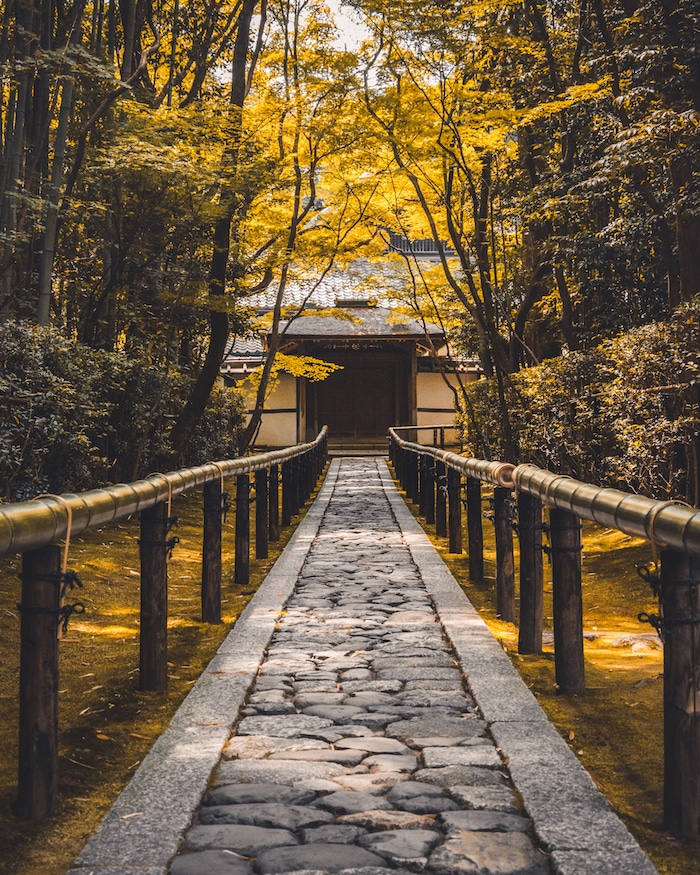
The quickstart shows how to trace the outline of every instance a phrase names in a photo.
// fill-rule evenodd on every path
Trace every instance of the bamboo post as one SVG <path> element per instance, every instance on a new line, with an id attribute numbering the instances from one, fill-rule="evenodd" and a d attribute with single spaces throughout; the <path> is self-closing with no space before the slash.
<path id="1" fill-rule="evenodd" d="M 585 691 L 585 671 L 584 664 L 581 574 L 581 524 L 576 514 L 553 507 L 550 511 L 550 534 L 553 589 L 553 605 L 555 664 L 555 679 L 560 691 L 569 695 L 582 695 Z"/>
<path id="2" fill-rule="evenodd" d="M 542 502 L 537 498 L 522 491 L 518 497 L 518 532 L 520 548 L 520 604 L 518 652 L 522 654 L 542 653 L 543 605 L 542 515 Z"/>
<path id="3" fill-rule="evenodd" d="M 504 621 L 514 623 L 516 618 L 515 605 L 514 562 L 512 523 L 512 511 L 511 494 L 510 489 L 496 486 L 494 490 L 494 513 L 496 556 L 496 612 L 498 617 Z"/>
<path id="4" fill-rule="evenodd" d="M 221 623 L 222 545 L 222 506 L 223 494 L 220 480 L 217 479 L 203 485 L 203 534 L 201 591 L 202 621 L 206 623 Z"/>
<path id="5" fill-rule="evenodd" d="M 700 601 L 698 589 L 700 585 L 700 561 L 678 551 L 668 549 L 661 552 L 660 600 L 663 615 L 661 622 L 664 638 L 664 787 L 663 796 L 664 826 L 676 837 L 687 840 L 697 840 L 700 835 Z"/>
<path id="6" fill-rule="evenodd" d="M 255 491 L 256 501 L 255 520 L 256 542 L 256 559 L 264 559 L 268 557 L 268 546 L 269 532 L 268 528 L 269 510 L 269 496 L 268 473 L 267 469 L 263 469 L 255 472 Z"/>
<path id="7" fill-rule="evenodd" d="M 466 484 L 467 512 L 468 553 L 469 571 L 469 578 L 472 583 L 481 583 L 484 578 L 484 560 L 481 489 L 481 481 L 477 478 L 468 476 Z"/>
<path id="8" fill-rule="evenodd" d="M 447 469 L 448 491 L 448 506 L 449 552 L 453 554 L 462 554 L 462 533 L 461 476 L 460 472 L 450 467 Z"/>
<path id="9" fill-rule="evenodd" d="M 140 668 L 139 681 L 140 689 L 146 691 L 165 691 L 168 685 L 167 668 L 168 559 L 176 540 L 167 538 L 169 524 L 167 503 L 163 501 L 140 513 L 140 539 L 139 543 L 141 582 L 140 628 Z"/>
<path id="10" fill-rule="evenodd" d="M 61 549 L 54 544 L 42 548 L 25 552 L 22 557 L 21 616 L 19 715 L 19 753 L 17 815 L 35 821 L 44 821 L 54 814 L 57 795 L 58 747 L 58 630 L 61 589 Z"/>
<path id="11" fill-rule="evenodd" d="M 447 479 L 445 466 L 443 462 L 437 461 L 435 466 L 436 480 L 436 495 L 435 518 L 436 536 L 441 537 L 447 537 Z"/>
<path id="12" fill-rule="evenodd" d="M 279 468 L 277 464 L 270 466 L 268 486 L 268 506 L 269 518 L 268 525 L 269 541 L 274 542 L 278 541 L 280 536 L 279 495 Z"/>
<path id="13" fill-rule="evenodd" d="M 234 584 L 244 586 L 249 584 L 250 560 L 250 479 L 248 474 L 242 474 L 236 476 L 236 509 L 235 532 L 234 579 Z"/>

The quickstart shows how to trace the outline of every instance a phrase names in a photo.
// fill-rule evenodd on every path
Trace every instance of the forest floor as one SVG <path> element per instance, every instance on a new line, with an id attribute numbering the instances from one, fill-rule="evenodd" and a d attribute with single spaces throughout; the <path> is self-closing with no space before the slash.
<path id="1" fill-rule="evenodd" d="M 18 559 L 5 559 L 0 574 L 0 746 L 0 871 L 8 875 L 63 875 L 185 697 L 288 540 L 293 529 L 284 530 L 281 541 L 271 546 L 269 560 L 251 562 L 251 583 L 245 588 L 232 586 L 232 519 L 225 525 L 222 625 L 200 623 L 200 498 L 194 495 L 179 497 L 173 511 L 181 518 L 176 533 L 180 539 L 170 566 L 169 691 L 163 694 L 138 691 L 138 622 L 139 612 L 138 525 L 135 520 L 79 536 L 71 545 L 69 567 L 78 571 L 85 586 L 76 597 L 86 604 L 86 613 L 73 618 L 60 645 L 59 750 L 59 795 L 57 816 L 46 824 L 33 825 L 11 814 L 16 792 L 18 706 L 19 602 Z M 484 522 L 486 578 L 479 586 L 468 583 L 468 558 L 448 554 L 446 541 L 427 531 L 441 555 L 508 654 L 550 718 L 662 875 L 700 875 L 699 845 L 679 842 L 664 832 L 662 822 L 663 731 L 663 653 L 653 630 L 637 621 L 638 612 L 656 610 L 653 594 L 634 568 L 652 561 L 650 544 L 614 531 L 584 526 L 583 596 L 587 690 L 582 697 L 559 696 L 554 680 L 553 648 L 548 634 L 542 656 L 518 656 L 516 627 L 495 618 L 493 527 Z M 545 629 L 551 633 L 551 581 L 545 561 Z"/>

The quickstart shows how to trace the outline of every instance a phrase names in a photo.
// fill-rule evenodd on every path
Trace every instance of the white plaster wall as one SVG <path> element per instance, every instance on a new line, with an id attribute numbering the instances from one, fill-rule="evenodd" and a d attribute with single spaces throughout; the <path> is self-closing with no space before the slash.
<path id="1" fill-rule="evenodd" d="M 455 414 L 454 395 L 446 384 L 442 375 L 438 373 L 418 372 L 416 376 L 417 425 L 447 424 L 452 422 Z M 457 380 L 452 374 L 447 377 L 453 385 L 457 385 Z"/>
<path id="2" fill-rule="evenodd" d="M 296 378 L 286 373 L 281 373 L 276 387 L 268 397 L 262 417 L 261 426 L 254 446 L 265 447 L 284 447 L 293 445 L 298 442 L 297 431 L 297 395 Z"/>

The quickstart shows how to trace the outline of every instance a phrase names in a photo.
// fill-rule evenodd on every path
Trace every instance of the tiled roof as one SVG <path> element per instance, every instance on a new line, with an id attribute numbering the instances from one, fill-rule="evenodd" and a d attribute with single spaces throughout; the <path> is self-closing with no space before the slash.
<path id="1" fill-rule="evenodd" d="M 383 262 L 371 262 L 365 258 L 357 258 L 350 265 L 330 271 L 314 291 L 315 279 L 290 282 L 285 297 L 285 306 L 299 306 L 311 292 L 310 303 L 320 307 L 334 306 L 336 299 L 348 299 L 365 300 L 372 297 L 381 303 L 386 303 L 389 297 L 396 294 L 407 281 L 408 275 L 402 262 L 387 259 Z M 273 289 L 250 298 L 249 303 L 258 309 L 269 310 L 274 306 L 276 289 Z"/>
<path id="2" fill-rule="evenodd" d="M 334 337 L 417 338 L 425 338 L 426 331 L 434 338 L 443 338 L 443 332 L 439 327 L 431 323 L 424 325 L 416 320 L 399 315 L 391 308 L 376 306 L 352 306 L 340 308 L 349 318 L 343 318 L 332 315 L 323 315 L 323 311 L 309 311 L 296 318 L 286 329 L 286 337 L 330 338 Z"/>
<path id="3" fill-rule="evenodd" d="M 225 358 L 253 357 L 258 356 L 264 358 L 266 354 L 260 338 L 256 336 L 246 337 L 235 336 L 229 341 L 229 345 L 225 353 Z"/>

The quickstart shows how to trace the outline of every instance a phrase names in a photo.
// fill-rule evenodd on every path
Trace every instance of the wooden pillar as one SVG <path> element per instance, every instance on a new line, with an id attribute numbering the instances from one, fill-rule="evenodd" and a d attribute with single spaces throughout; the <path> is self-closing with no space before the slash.
<path id="1" fill-rule="evenodd" d="M 581 525 L 577 516 L 568 511 L 552 508 L 550 512 L 550 533 L 553 588 L 553 609 L 556 682 L 561 693 L 580 696 L 585 690 L 585 675 L 583 646 L 581 568 Z"/>
<path id="2" fill-rule="evenodd" d="M 268 472 L 266 468 L 255 472 L 255 490 L 256 502 L 255 519 L 256 541 L 256 559 L 264 559 L 268 557 L 268 545 L 269 531 L 268 527 L 269 511 L 269 501 Z"/>
<path id="3" fill-rule="evenodd" d="M 448 506 L 449 552 L 453 554 L 462 554 L 462 531 L 461 478 L 460 472 L 448 466 L 447 472 L 448 486 Z"/>
<path id="4" fill-rule="evenodd" d="M 512 518 L 512 502 L 510 489 L 502 487 L 494 487 L 494 513 L 496 556 L 496 612 L 498 617 L 506 622 L 515 622 L 516 617 L 515 606 L 514 563 Z"/>
<path id="5" fill-rule="evenodd" d="M 248 474 L 241 474 L 236 477 L 236 504 L 235 537 L 234 584 L 244 586 L 249 583 L 250 561 L 250 479 Z"/>
<path id="6" fill-rule="evenodd" d="M 447 537 L 447 477 L 444 463 L 438 460 L 435 467 L 436 469 L 436 497 L 435 516 L 436 536 L 441 537 Z"/>
<path id="7" fill-rule="evenodd" d="M 269 518 L 268 525 L 269 541 L 274 542 L 278 541 L 280 536 L 279 495 L 279 469 L 278 465 L 272 465 L 269 472 L 268 489 L 268 506 Z"/>
<path id="8" fill-rule="evenodd" d="M 61 584 L 61 548 L 51 545 L 39 549 L 25 552 L 22 557 L 21 616 L 19 715 L 19 750 L 17 816 L 37 821 L 47 820 L 54 813 L 57 794 L 58 745 L 58 632 Z"/>
<path id="9" fill-rule="evenodd" d="M 167 503 L 163 501 L 140 513 L 140 540 L 139 545 L 141 573 L 140 636 L 140 663 L 139 686 L 143 691 L 166 691 L 168 684 L 167 667 L 168 563 L 169 555 L 175 543 L 175 539 L 167 540 L 169 521 L 167 517 Z"/>
<path id="10" fill-rule="evenodd" d="M 221 623 L 222 543 L 222 528 L 223 494 L 220 480 L 217 479 L 203 485 L 203 534 L 201 591 L 202 621 L 206 623 Z"/>
<path id="11" fill-rule="evenodd" d="M 674 836 L 686 840 L 697 840 L 700 836 L 700 621 L 700 561 L 676 550 L 664 550 L 661 554 L 660 597 L 664 643 L 664 786 L 663 797 L 664 825 Z"/>
<path id="12" fill-rule="evenodd" d="M 518 531 L 520 550 L 520 604 L 518 652 L 522 654 L 542 653 L 543 601 L 542 517 L 542 502 L 537 498 L 522 491 L 518 497 Z"/>
<path id="13" fill-rule="evenodd" d="M 482 514 L 481 491 L 481 481 L 477 478 L 468 476 L 466 484 L 468 548 L 469 578 L 472 583 L 481 583 L 484 578 L 484 560 Z"/>

